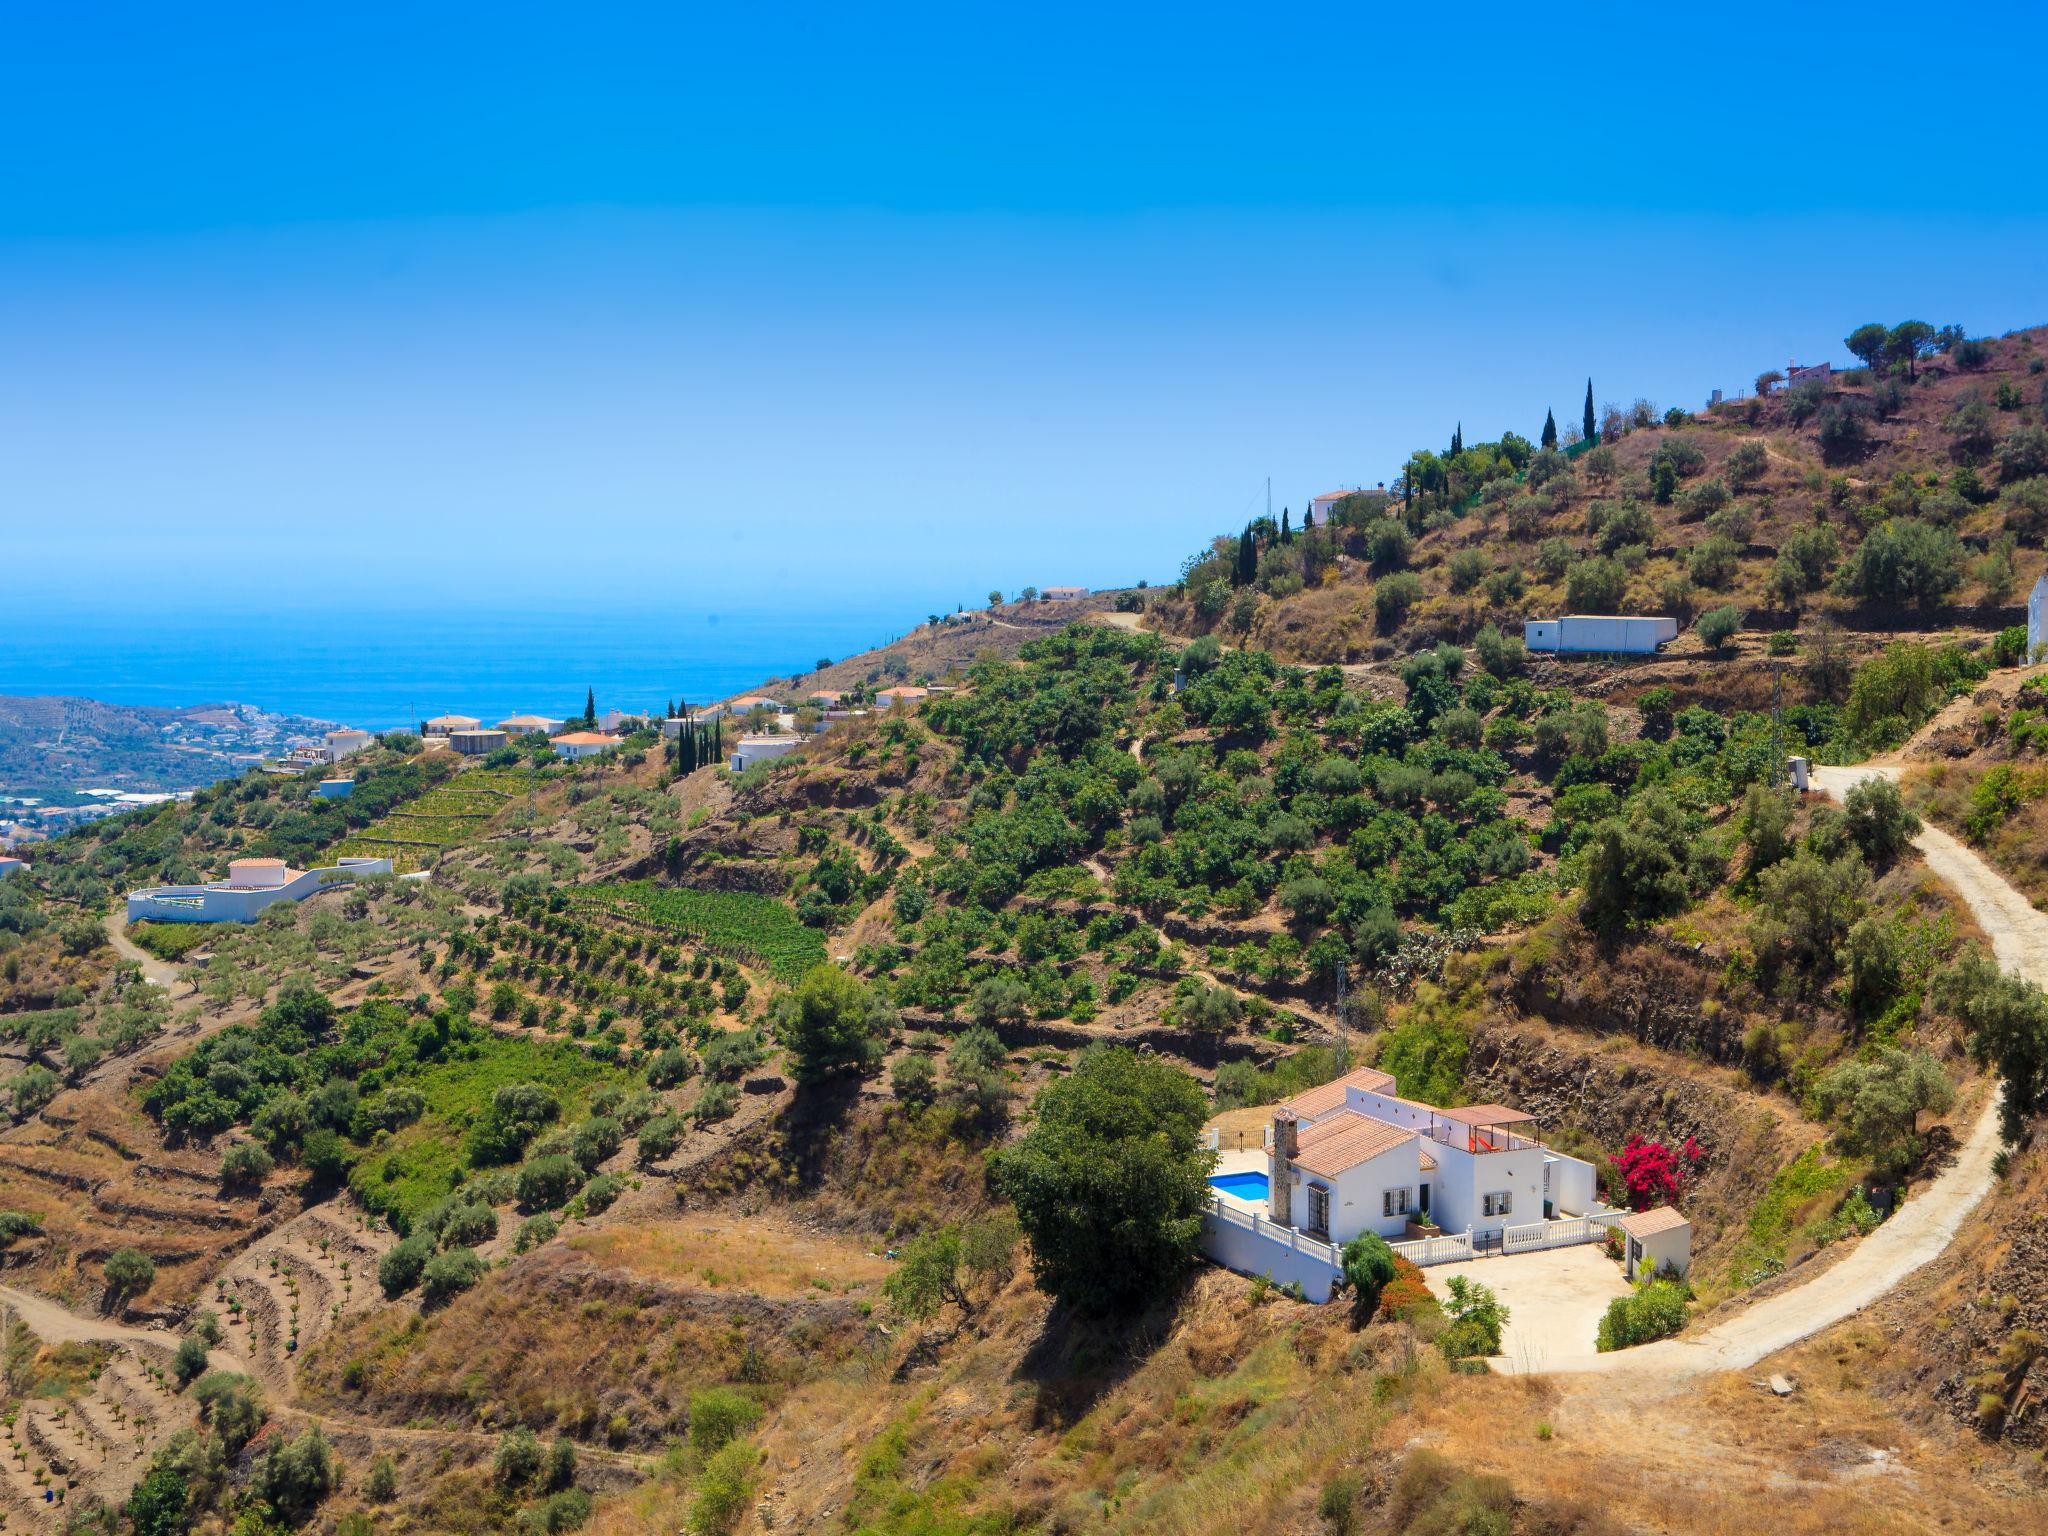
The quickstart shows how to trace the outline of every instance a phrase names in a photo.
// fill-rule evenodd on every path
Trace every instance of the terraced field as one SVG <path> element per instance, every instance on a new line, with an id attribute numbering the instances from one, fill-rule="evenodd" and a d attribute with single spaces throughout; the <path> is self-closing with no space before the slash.
<path id="1" fill-rule="evenodd" d="M 793 981 L 827 957 L 822 933 L 800 921 L 791 905 L 774 897 L 752 893 L 659 886 L 646 880 L 586 886 L 571 894 L 575 910 L 692 939 L 702 948 L 746 963 L 762 965 L 783 981 Z"/>
<path id="2" fill-rule="evenodd" d="M 191 1421 L 191 1411 L 172 1390 L 167 1375 L 172 1354 L 168 1336 L 164 1349 L 124 1344 L 105 1348 L 83 1390 L 56 1396 L 32 1396 L 9 1404 L 0 1422 L 0 1526 L 8 1530 L 62 1529 L 67 1507 L 91 1493 L 118 1505 L 145 1469 L 149 1457 L 173 1433 Z"/>
<path id="3" fill-rule="evenodd" d="M 473 842 L 487 835 L 495 819 L 532 789 L 532 775 L 522 770 L 467 769 L 446 784 L 430 789 L 335 845 L 331 853 L 337 857 L 391 857 L 400 873 L 425 868 L 445 849 Z"/>
<path id="4" fill-rule="evenodd" d="M 342 1318 L 382 1302 L 376 1275 L 378 1261 L 396 1238 L 368 1222 L 354 1206 L 337 1200 L 312 1208 L 256 1242 L 224 1270 L 205 1299 L 221 1319 L 227 1334 L 225 1347 L 249 1362 L 258 1379 L 281 1394 L 289 1392 L 296 1360 Z"/>

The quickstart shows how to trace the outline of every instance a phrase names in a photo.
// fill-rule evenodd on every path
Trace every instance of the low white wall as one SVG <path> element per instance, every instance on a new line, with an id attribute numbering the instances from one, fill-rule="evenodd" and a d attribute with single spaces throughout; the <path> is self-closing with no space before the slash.
<path id="1" fill-rule="evenodd" d="M 1320 1303 L 1328 1301 L 1333 1285 L 1342 1278 L 1337 1268 L 1320 1254 L 1297 1250 L 1280 1237 L 1254 1231 L 1213 1215 L 1205 1215 L 1200 1247 L 1205 1256 L 1227 1268 L 1248 1275 L 1266 1275 L 1275 1285 L 1298 1283 L 1309 1301 Z"/>
<path id="2" fill-rule="evenodd" d="M 1584 1215 L 1598 1206 L 1597 1174 L 1592 1165 L 1582 1160 L 1562 1154 L 1552 1153 L 1545 1166 L 1548 1182 L 1548 1197 L 1556 1214 Z"/>
<path id="3" fill-rule="evenodd" d="M 278 886 L 253 889 L 215 886 L 178 886 L 154 888 L 130 893 L 126 902 L 126 921 L 179 922 L 254 922 L 266 908 L 280 900 L 300 900 L 359 877 L 393 872 L 390 858 L 352 858 L 340 860 L 337 865 L 305 871 L 289 882 Z"/>

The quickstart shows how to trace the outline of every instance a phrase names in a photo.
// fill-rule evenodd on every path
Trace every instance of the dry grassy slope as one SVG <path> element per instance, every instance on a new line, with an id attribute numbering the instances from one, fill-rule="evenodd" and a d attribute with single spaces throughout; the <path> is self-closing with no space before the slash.
<path id="1" fill-rule="evenodd" d="M 1595 500 L 1639 499 L 1656 522 L 1649 557 L 1630 581 L 1625 611 L 1665 611 L 1656 597 L 1662 580 L 1683 570 L 1687 551 L 1709 533 L 1677 503 L 1660 507 L 1650 499 L 1643 472 L 1660 444 L 1683 435 L 1703 452 L 1707 467 L 1680 488 L 1719 474 L 1736 445 L 1751 438 L 1765 443 L 1769 459 L 1764 476 L 1734 498 L 1755 508 L 1758 521 L 1732 583 L 1720 590 L 1696 589 L 1694 611 L 1730 601 L 1751 610 L 1765 609 L 1764 576 L 1785 536 L 1825 516 L 1848 550 L 1860 536 L 1860 525 L 1849 512 L 1828 510 L 1827 480 L 1846 477 L 1856 501 L 1874 493 L 1902 470 L 1921 482 L 1954 470 L 1950 413 L 1969 395 L 1991 400 L 2002 383 L 2019 389 L 2025 401 L 2020 410 L 1995 412 L 1997 431 L 2042 420 L 2043 376 L 2028 372 L 2030 363 L 2048 354 L 2048 327 L 1994 341 L 1986 367 L 1962 374 L 1945 359 L 1932 360 L 1896 415 L 1872 423 L 1869 450 L 1851 462 L 1827 463 L 1818 445 L 1815 418 L 1793 423 L 1782 391 L 1767 400 L 1733 402 L 1682 427 L 1633 431 L 1613 445 L 1620 469 L 1611 481 L 1596 480 L 1580 465 L 1571 496 L 1555 514 L 1510 531 L 1502 516 L 1484 508 L 1419 539 L 1413 562 L 1429 593 L 1396 635 L 1378 634 L 1371 612 L 1372 573 L 1356 548 L 1334 568 L 1326 584 L 1277 601 L 1264 599 L 1247 641 L 1304 664 L 1359 661 L 1404 652 L 1438 638 L 1465 641 L 1488 620 L 1517 629 L 1523 617 L 1563 609 L 1563 579 L 1547 580 L 1533 563 L 1539 542 L 1560 535 L 1584 553 L 1594 548 L 1585 526 L 1586 508 Z M 2038 531 L 2021 531 L 2013 595 L 1989 594 L 1973 579 L 1955 597 L 1964 605 L 1993 604 L 1977 612 L 1941 616 L 1937 629 L 1957 619 L 1981 629 L 2012 621 L 2007 608 L 2045 566 Z M 1529 581 L 1525 597 L 1494 609 L 1481 590 L 1459 596 L 1449 590 L 1448 559 L 1466 547 L 1483 551 L 1492 569 L 1520 563 Z M 1873 612 L 1841 599 L 1815 595 L 1804 619 L 1830 615 L 1852 632 L 1916 628 L 1915 615 Z M 1956 526 L 1966 543 L 1981 547 L 2006 527 L 1996 500 L 1977 508 Z M 1150 621 L 1174 633 L 1197 633 L 1209 623 L 1161 593 Z M 1872 387 L 1836 386 L 1842 396 L 1870 399 Z M 1997 490 L 1996 469 L 1980 469 L 1987 490 Z M 1690 654 L 1690 635 L 1675 649 Z"/>
<path id="2" fill-rule="evenodd" d="M 1970 844 L 2038 907 L 2048 900 L 2048 755 L 2024 733 L 2014 736 L 2015 719 L 2025 711 L 2040 712 L 2047 702 L 2038 690 L 2021 693 L 2022 685 L 2043 675 L 2039 668 L 1996 673 L 1970 696 L 1953 701 L 1900 755 L 1901 785 L 1910 803 L 1925 817 Z M 1994 772 L 2009 785 L 2005 814 L 1987 821 L 1981 818 L 1985 776 Z"/>

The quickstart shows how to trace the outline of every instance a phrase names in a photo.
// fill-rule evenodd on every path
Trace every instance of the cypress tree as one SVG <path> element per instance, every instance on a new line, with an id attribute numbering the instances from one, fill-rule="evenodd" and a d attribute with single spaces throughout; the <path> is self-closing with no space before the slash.
<path id="1" fill-rule="evenodd" d="M 1279 540 L 1282 544 L 1291 542 L 1292 536 L 1288 510 L 1283 507 L 1283 515 L 1280 528 Z"/>
<path id="2" fill-rule="evenodd" d="M 1462 430 L 1462 424 L 1460 421 L 1454 429 L 1454 433 L 1451 442 L 1448 456 L 1454 458 L 1463 451 Z"/>
<path id="3" fill-rule="evenodd" d="M 1554 418 L 1554 412 L 1546 409 L 1546 419 L 1541 432 L 1540 447 L 1547 449 L 1553 449 L 1557 446 L 1558 432 Z"/>
<path id="4" fill-rule="evenodd" d="M 1236 584 L 1240 586 L 1249 585 L 1256 577 L 1256 542 L 1249 524 L 1240 535 L 1236 569 Z"/>
<path id="5" fill-rule="evenodd" d="M 597 719 L 594 702 L 594 688 L 587 688 L 586 703 L 583 714 L 583 718 L 587 726 L 594 728 Z"/>
<path id="6" fill-rule="evenodd" d="M 1584 405 L 1582 435 L 1588 442 L 1597 441 L 1598 435 L 1595 414 L 1592 383 L 1589 376 L 1587 381 Z"/>

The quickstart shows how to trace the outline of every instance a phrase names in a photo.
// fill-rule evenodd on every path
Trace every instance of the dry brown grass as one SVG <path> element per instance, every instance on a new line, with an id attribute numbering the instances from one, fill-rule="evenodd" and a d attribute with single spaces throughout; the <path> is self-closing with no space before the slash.
<path id="1" fill-rule="evenodd" d="M 873 1293 L 894 1265 L 858 1244 L 807 1235 L 767 1218 L 740 1218 L 704 1215 L 663 1222 L 612 1226 L 571 1238 L 568 1246 L 608 1268 L 644 1274 L 702 1289 L 782 1297 L 824 1294 L 863 1295 Z"/>

